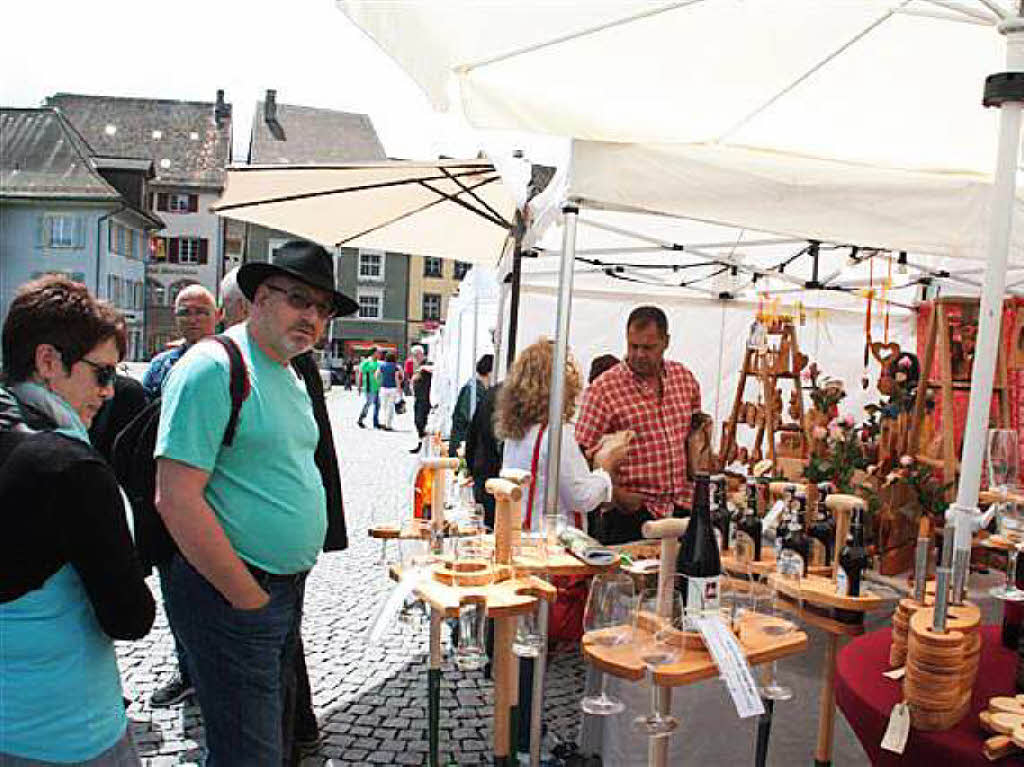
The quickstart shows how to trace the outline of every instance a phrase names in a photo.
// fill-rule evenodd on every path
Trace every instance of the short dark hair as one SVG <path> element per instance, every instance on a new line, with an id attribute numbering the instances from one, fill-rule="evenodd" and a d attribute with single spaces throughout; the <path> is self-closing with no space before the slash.
<path id="1" fill-rule="evenodd" d="M 124 320 L 120 313 L 107 303 L 94 298 L 85 286 L 62 275 L 48 274 L 26 283 L 18 290 L 5 319 L 2 332 L 3 374 L 5 382 L 12 384 L 27 380 L 35 370 L 35 357 L 37 346 L 47 343 L 61 352 L 63 365 L 67 371 L 98 345 L 114 337 L 120 358 L 126 353 L 126 334 Z"/>
<path id="2" fill-rule="evenodd" d="M 386 355 L 385 360 L 388 362 L 394 363 L 397 362 L 397 356 L 395 352 L 388 352 Z"/>
<path id="3" fill-rule="evenodd" d="M 632 327 L 642 328 L 654 324 L 662 336 L 668 337 L 668 325 L 667 318 L 663 310 L 655 306 L 648 305 L 635 308 L 630 314 L 627 321 L 627 330 Z"/>
<path id="4" fill-rule="evenodd" d="M 588 376 L 588 384 L 593 383 L 596 378 L 611 368 L 618 364 L 620 360 L 615 355 L 609 354 L 604 354 L 595 358 L 591 364 Z"/>
<path id="5" fill-rule="evenodd" d="M 484 354 L 477 363 L 476 368 L 477 374 L 482 376 L 490 374 L 493 370 L 494 358 L 493 354 Z"/>

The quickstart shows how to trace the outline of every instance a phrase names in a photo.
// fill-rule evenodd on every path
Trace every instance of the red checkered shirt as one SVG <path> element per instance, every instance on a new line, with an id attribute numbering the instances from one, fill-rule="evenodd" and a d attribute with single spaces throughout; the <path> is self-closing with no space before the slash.
<path id="1" fill-rule="evenodd" d="M 586 390 L 575 431 L 577 440 L 585 451 L 594 447 L 603 435 L 626 429 L 634 430 L 636 435 L 620 468 L 620 487 L 644 495 L 646 508 L 657 517 L 670 516 L 675 506 L 691 506 L 693 485 L 687 478 L 686 443 L 692 415 L 701 409 L 700 388 L 693 374 L 680 363 L 664 360 L 661 376 L 664 394 L 660 400 L 654 385 L 636 376 L 624 361 L 604 373 Z"/>

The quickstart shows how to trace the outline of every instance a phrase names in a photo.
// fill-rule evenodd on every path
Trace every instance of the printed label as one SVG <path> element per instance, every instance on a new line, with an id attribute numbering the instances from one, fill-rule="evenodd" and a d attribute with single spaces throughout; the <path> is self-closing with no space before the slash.
<path id="1" fill-rule="evenodd" d="M 687 580 L 687 595 L 686 610 L 688 614 L 703 614 L 718 610 L 720 606 L 719 589 L 719 576 L 701 578 L 689 576 Z"/>
<path id="2" fill-rule="evenodd" d="M 804 570 L 804 559 L 798 552 L 792 549 L 783 549 L 779 554 L 777 560 L 777 572 L 785 576 L 798 578 L 803 576 Z"/>
<path id="3" fill-rule="evenodd" d="M 736 544 L 738 533 L 737 526 L 734 521 L 730 526 L 729 531 L 728 541 L 730 550 L 736 548 Z"/>
<path id="4" fill-rule="evenodd" d="M 726 626 L 719 615 L 696 618 L 695 622 L 703 638 L 707 647 L 721 674 L 736 708 L 739 717 L 743 718 L 763 714 L 764 708 L 749 666 L 743 651 L 732 633 Z"/>
<path id="5" fill-rule="evenodd" d="M 843 567 L 839 566 L 837 570 L 836 591 L 837 595 L 844 596 L 849 596 L 849 578 Z"/>

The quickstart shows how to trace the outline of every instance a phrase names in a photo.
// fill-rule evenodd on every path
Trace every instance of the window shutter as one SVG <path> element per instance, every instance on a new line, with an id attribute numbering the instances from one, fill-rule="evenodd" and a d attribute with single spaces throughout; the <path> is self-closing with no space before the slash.
<path id="1" fill-rule="evenodd" d="M 179 238 L 175 237 L 176 238 L 169 238 L 169 242 L 168 263 L 178 263 L 179 243 Z"/>
<path id="2" fill-rule="evenodd" d="M 208 238 L 199 238 L 199 249 L 198 258 L 199 264 L 205 265 L 208 261 Z"/>
<path id="3" fill-rule="evenodd" d="M 157 194 L 157 211 L 168 211 L 168 193 L 161 192 Z"/>
<path id="4" fill-rule="evenodd" d="M 188 211 L 193 213 L 198 211 L 198 194 L 188 194 Z"/>

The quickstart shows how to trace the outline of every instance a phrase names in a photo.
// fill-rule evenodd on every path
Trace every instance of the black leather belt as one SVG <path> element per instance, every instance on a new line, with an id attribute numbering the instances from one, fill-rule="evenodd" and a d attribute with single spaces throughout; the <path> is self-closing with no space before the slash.
<path id="1" fill-rule="evenodd" d="M 291 574 L 278 574 L 270 573 L 244 560 L 242 560 L 245 565 L 252 575 L 259 581 L 264 580 L 272 582 L 289 583 L 294 583 L 301 580 L 307 575 L 307 571 Z"/>

